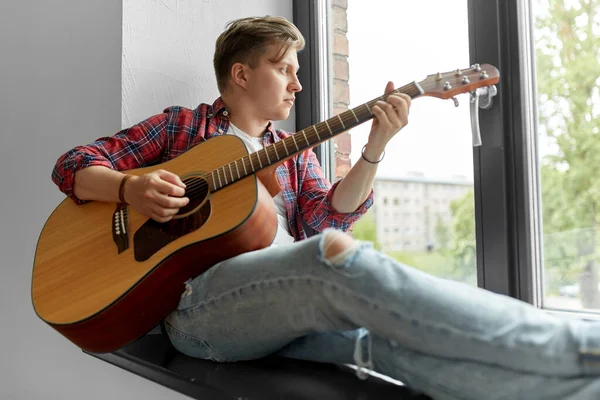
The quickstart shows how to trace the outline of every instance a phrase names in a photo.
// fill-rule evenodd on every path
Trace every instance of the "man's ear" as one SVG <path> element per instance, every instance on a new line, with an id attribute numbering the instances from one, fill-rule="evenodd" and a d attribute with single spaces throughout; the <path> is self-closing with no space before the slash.
<path id="1" fill-rule="evenodd" d="M 249 68 L 248 66 L 238 62 L 233 65 L 231 69 L 231 83 L 239 86 L 243 88 L 246 88 L 248 76 L 248 72 Z"/>

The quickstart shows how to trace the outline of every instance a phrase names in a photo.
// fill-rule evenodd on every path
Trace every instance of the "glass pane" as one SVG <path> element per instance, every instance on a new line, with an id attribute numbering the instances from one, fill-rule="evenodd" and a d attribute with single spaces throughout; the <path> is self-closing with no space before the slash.
<path id="1" fill-rule="evenodd" d="M 600 108 L 600 0 L 579 1 L 533 0 L 534 34 L 536 51 L 535 58 L 537 94 L 539 153 L 543 218 L 544 266 L 544 307 L 565 310 L 600 310 L 599 248 L 600 238 L 597 224 L 600 219 Z"/>
<path id="2" fill-rule="evenodd" d="M 379 164 L 375 185 L 375 205 L 355 226 L 353 232 L 356 238 L 373 241 L 378 248 L 405 263 L 433 274 L 476 285 L 476 266 L 472 142 L 468 94 L 457 98 L 463 104 L 457 109 L 452 102 L 426 97 L 415 99 L 412 104 L 409 125 L 389 142 L 384 160 Z M 332 0 L 333 66 L 333 115 L 358 106 L 383 94 L 387 81 L 391 80 L 396 87 L 424 79 L 427 75 L 469 67 L 469 50 L 467 1 L 423 0 L 418 2 L 391 0 Z M 341 179 L 360 157 L 369 136 L 371 121 L 334 138 L 335 179 Z M 452 27 L 440 33 L 438 29 L 424 29 L 424 16 L 428 27 Z"/>

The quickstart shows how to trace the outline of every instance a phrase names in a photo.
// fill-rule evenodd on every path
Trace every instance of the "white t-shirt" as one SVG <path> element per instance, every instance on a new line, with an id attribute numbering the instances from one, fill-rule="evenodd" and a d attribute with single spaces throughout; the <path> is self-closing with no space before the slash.
<path id="1" fill-rule="evenodd" d="M 286 211 L 285 202 L 281 191 L 272 199 L 274 200 L 278 223 L 278 228 L 272 245 L 278 245 L 292 243 L 294 242 L 294 238 L 290 233 L 288 219 Z M 227 133 L 234 135 L 242 139 L 248 148 L 250 153 L 256 152 L 264 147 L 262 137 L 254 137 L 250 136 L 235 126 L 234 124 L 230 123 L 230 127 Z"/>

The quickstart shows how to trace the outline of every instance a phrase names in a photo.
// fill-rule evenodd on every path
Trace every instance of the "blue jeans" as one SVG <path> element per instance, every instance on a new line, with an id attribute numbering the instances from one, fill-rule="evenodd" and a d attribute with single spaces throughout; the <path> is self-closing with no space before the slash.
<path id="1" fill-rule="evenodd" d="M 247 253 L 220 263 L 187 283 L 179 305 L 165 320 L 166 331 L 175 348 L 189 356 L 221 362 L 255 359 L 271 354 L 320 362 L 354 364 L 363 379 L 369 369 L 400 381 L 415 391 L 426 393 L 435 400 L 558 399 L 583 400 L 600 398 L 600 323 L 557 317 L 521 301 L 464 284 L 435 277 L 399 263 L 372 248 L 369 243 L 359 243 L 340 257 L 326 258 L 323 246 L 326 236 L 335 232 L 327 230 L 321 234 L 294 244 Z"/>

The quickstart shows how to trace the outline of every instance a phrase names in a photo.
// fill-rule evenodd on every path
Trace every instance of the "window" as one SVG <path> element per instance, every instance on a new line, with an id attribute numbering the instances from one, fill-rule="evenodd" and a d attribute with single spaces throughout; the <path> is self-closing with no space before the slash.
<path id="1" fill-rule="evenodd" d="M 550 309 L 600 311 L 600 158 L 600 54 L 598 50 L 600 35 L 600 1 L 574 1 L 564 2 L 532 0 L 533 36 L 536 50 L 533 54 L 537 95 L 534 99 L 537 110 L 538 134 L 538 149 L 543 235 L 543 306 Z"/>
<path id="2" fill-rule="evenodd" d="M 379 164 L 375 186 L 376 196 L 389 195 L 394 205 L 403 211 L 403 219 L 390 221 L 387 216 L 392 206 L 385 198 L 356 224 L 354 231 L 357 238 L 375 242 L 383 251 L 403 262 L 433 274 L 477 285 L 473 175 L 473 152 L 468 97 L 462 99 L 464 107 L 455 108 L 452 102 L 424 97 L 413 101 L 410 124 L 391 140 L 387 147 L 385 159 Z M 449 2 L 441 0 L 425 0 L 418 2 L 399 2 L 395 0 L 375 0 L 368 2 L 357 0 L 335 1 L 331 3 L 331 71 L 329 82 L 332 92 L 330 109 L 334 115 L 358 106 L 383 94 L 387 81 L 392 80 L 396 87 L 423 79 L 430 74 L 467 68 L 469 64 L 468 0 Z M 337 136 L 333 141 L 334 155 L 333 162 L 334 180 L 342 179 L 359 157 L 362 148 L 369 138 L 370 121 Z M 398 24 L 398 15 L 428 15 L 428 24 L 443 26 L 448 19 L 454 21 L 452 30 L 444 31 L 444 40 L 440 41 L 439 33 L 422 30 L 420 18 L 404 18 Z M 393 235 L 397 232 L 403 232 L 400 247 Z M 377 26 L 377 39 L 373 39 L 373 26 Z M 416 31 L 420 32 L 418 41 L 413 40 Z M 444 219 L 438 215 L 451 215 Z M 468 177 L 459 180 L 456 176 Z"/>

